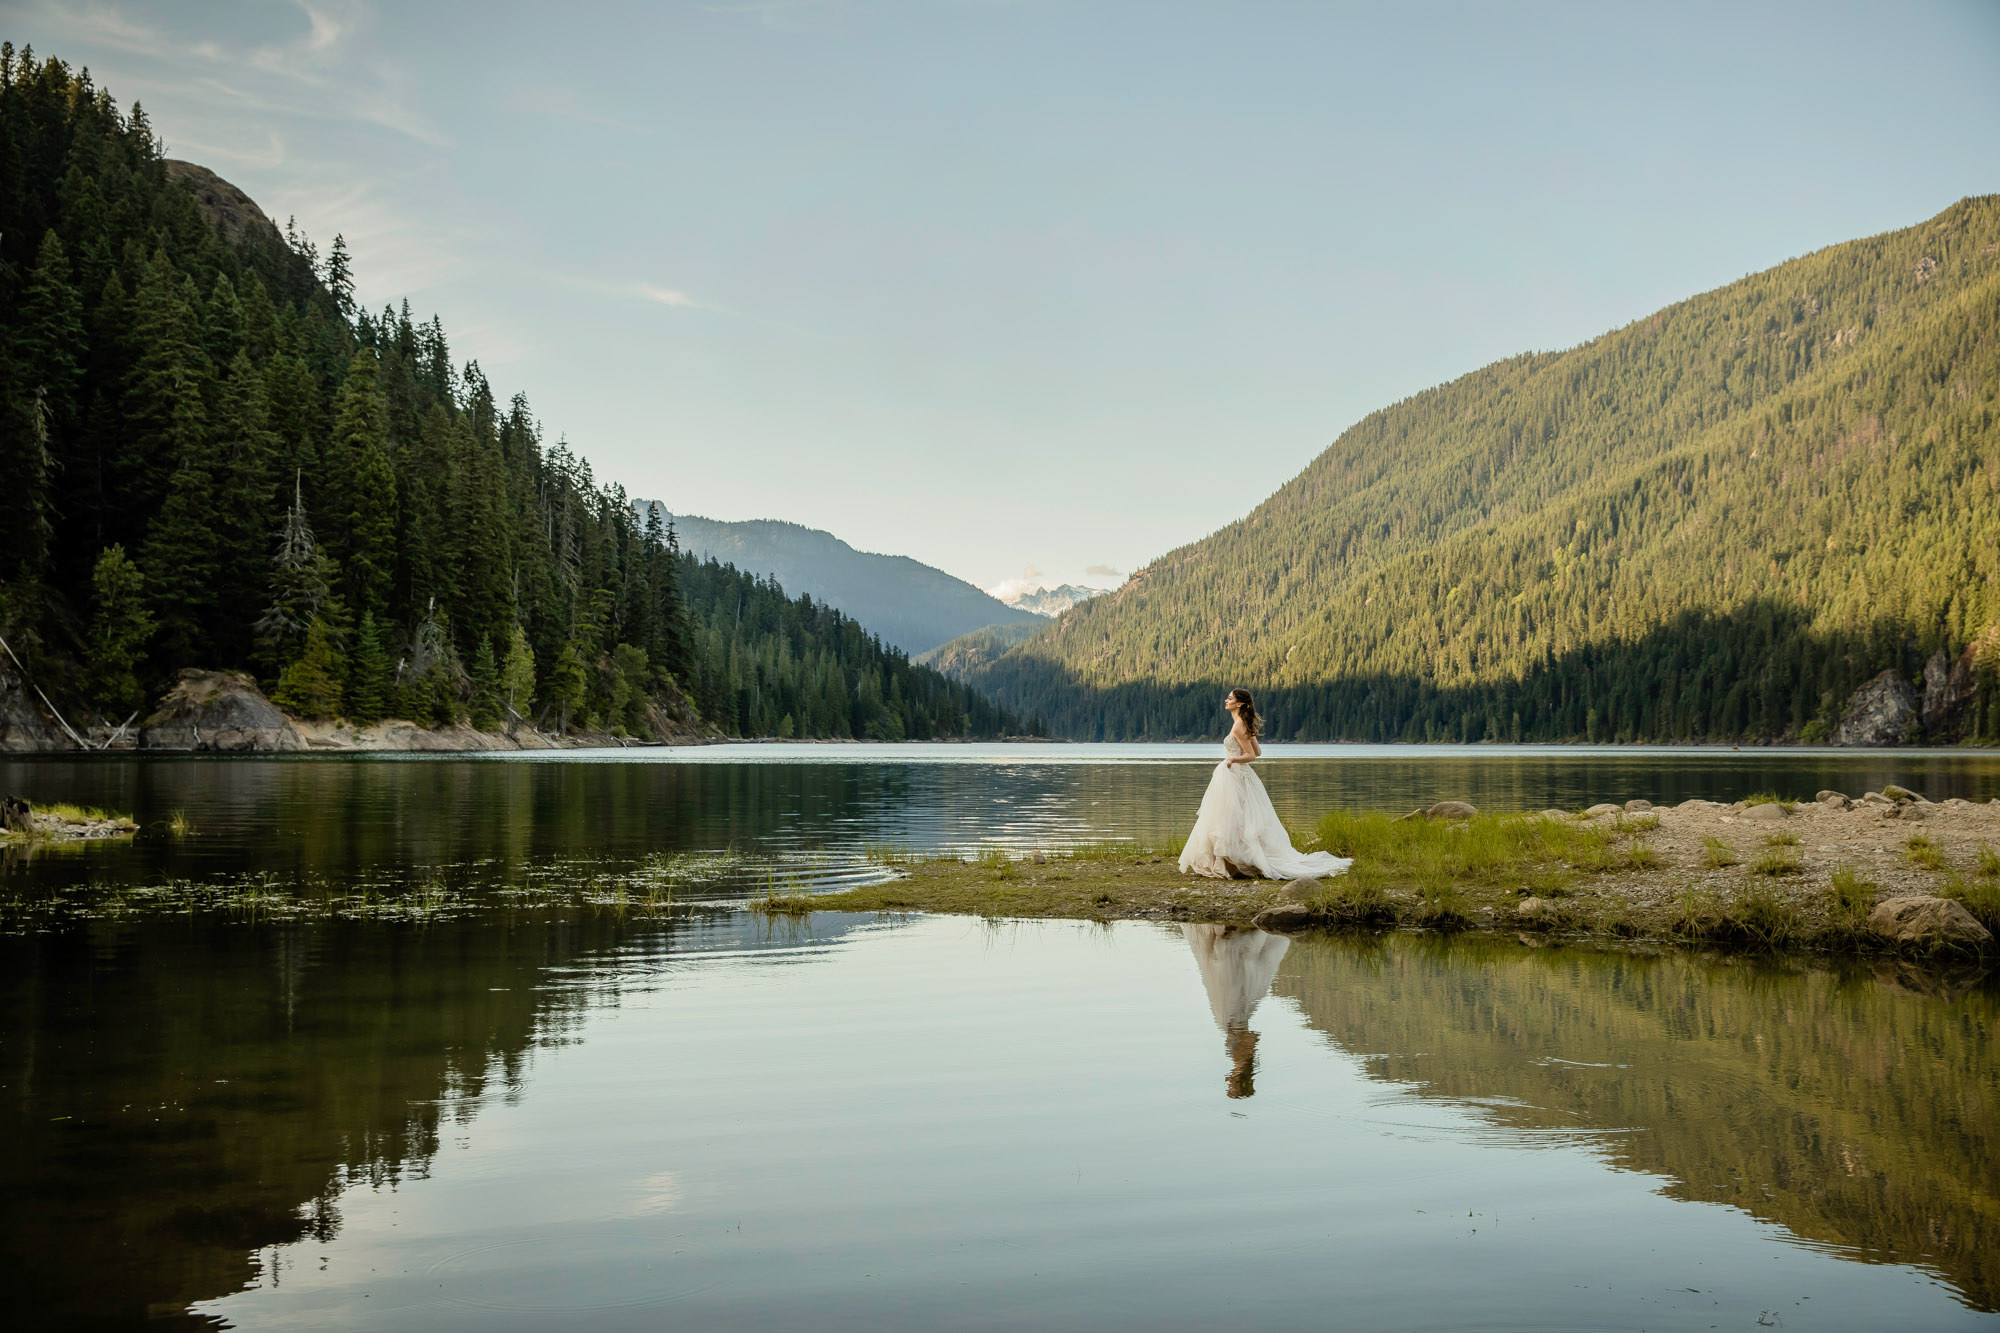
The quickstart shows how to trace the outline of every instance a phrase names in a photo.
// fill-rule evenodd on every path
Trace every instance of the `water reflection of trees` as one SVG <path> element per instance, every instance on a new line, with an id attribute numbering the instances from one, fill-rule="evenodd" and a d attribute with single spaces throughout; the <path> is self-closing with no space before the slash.
<path id="1" fill-rule="evenodd" d="M 1980 1310 L 2000 1306 L 2000 1074 L 1993 1062 L 2000 998 L 1989 985 L 1945 997 L 1915 993 L 1896 976 L 1783 969 L 1689 958 L 1526 950 L 1475 940 L 1443 942 L 1396 939 L 1373 945 L 1323 942 L 1292 948 L 1274 985 L 1340 1047 L 1364 1055 L 1370 1073 L 1445 1099 L 1480 1099 L 1480 1114 L 1506 1130 L 1586 1132 L 1614 1164 L 1662 1176 L 1670 1197 L 1729 1204 L 1856 1258 L 1916 1264 L 1940 1272 Z"/>
<path id="2" fill-rule="evenodd" d="M 259 1250 L 337 1231 L 343 1189 L 423 1177 L 450 1127 L 470 1121 L 486 1098 L 516 1093 L 529 1052 L 569 1034 L 608 995 L 578 977 L 577 966 L 617 945 L 674 949 L 673 929 L 655 926 L 637 940 L 611 916 L 517 917 L 493 914 L 423 927 L 344 922 L 259 929 L 162 920 L 0 943 L 0 1057 L 8 1092 L 0 1157 L 0 1267 L 12 1307 L 38 1326 L 74 1327 L 182 1317 L 188 1305 L 239 1290 L 258 1273 Z"/>

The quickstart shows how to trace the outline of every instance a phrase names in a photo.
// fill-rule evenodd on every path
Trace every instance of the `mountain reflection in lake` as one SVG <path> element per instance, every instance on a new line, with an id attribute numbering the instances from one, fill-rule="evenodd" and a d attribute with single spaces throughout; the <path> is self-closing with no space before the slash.
<path id="1" fill-rule="evenodd" d="M 0 1267 L 14 1317 L 33 1327 L 139 1322 L 419 1329 L 1109 1327 L 1932 1328 L 1994 1323 L 2000 1170 L 1992 989 L 1923 995 L 1891 977 L 1392 937 L 1372 941 L 1212 939 L 1146 924 L 989 926 L 954 918 L 765 924 L 737 914 L 668 921 L 498 911 L 422 925 L 332 921 L 267 928 L 158 917 L 1 941 Z M 1217 1043 L 1256 1012 L 1255 1098 L 1228 1097 Z"/>

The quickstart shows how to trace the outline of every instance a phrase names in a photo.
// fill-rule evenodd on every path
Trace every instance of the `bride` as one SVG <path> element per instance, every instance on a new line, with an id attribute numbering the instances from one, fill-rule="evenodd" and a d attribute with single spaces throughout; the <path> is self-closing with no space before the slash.
<path id="1" fill-rule="evenodd" d="M 1239 687 L 1226 695 L 1224 706 L 1235 718 L 1224 744 L 1225 760 L 1215 769 L 1179 863 L 1182 872 L 1217 878 L 1297 879 L 1326 877 L 1343 873 L 1353 862 L 1325 852 L 1305 854 L 1295 850 L 1260 780 L 1248 766 L 1262 754 L 1257 738 L 1259 722 L 1250 694 Z"/>

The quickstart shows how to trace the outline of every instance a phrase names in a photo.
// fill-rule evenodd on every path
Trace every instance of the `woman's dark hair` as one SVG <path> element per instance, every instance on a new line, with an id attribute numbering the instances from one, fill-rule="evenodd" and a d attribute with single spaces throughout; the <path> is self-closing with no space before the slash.
<path id="1" fill-rule="evenodd" d="M 1256 712 L 1252 698 L 1249 692 L 1239 687 L 1231 690 L 1229 697 L 1239 704 L 1237 715 L 1243 722 L 1249 734 L 1254 737 L 1259 734 L 1260 720 Z"/>

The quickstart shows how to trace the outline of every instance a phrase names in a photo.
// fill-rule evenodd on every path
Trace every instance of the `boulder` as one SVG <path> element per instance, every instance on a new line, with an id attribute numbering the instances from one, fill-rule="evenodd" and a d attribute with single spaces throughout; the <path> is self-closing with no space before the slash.
<path id="1" fill-rule="evenodd" d="M 1517 915 L 1524 917 L 1530 917 L 1538 915 L 1543 909 L 1544 905 L 1543 900 L 1537 896 L 1529 896 L 1522 899 L 1517 903 L 1516 910 Z"/>
<path id="2" fill-rule="evenodd" d="M 1318 913 L 1301 902 L 1284 902 L 1266 909 L 1253 917 L 1253 924 L 1259 929 L 1274 933 L 1285 933 L 1309 928 L 1318 923 Z"/>
<path id="3" fill-rule="evenodd" d="M 1934 653 L 1925 667 L 1920 716 L 1926 742 L 1933 744 L 1956 742 L 1963 737 L 1970 710 L 1976 691 L 1973 647 L 1969 644 L 1954 662 L 1941 648 Z"/>
<path id="4" fill-rule="evenodd" d="M 1606 802 L 1591 806 L 1583 812 L 1583 818 L 1592 819 L 1605 815 L 1615 815 L 1623 812 L 1623 806 Z"/>
<path id="5" fill-rule="evenodd" d="M 1638 813 L 1653 810 L 1653 803 L 1645 799 L 1633 799 L 1625 802 L 1623 808 L 1626 813 Z"/>
<path id="6" fill-rule="evenodd" d="M 1433 820 L 1443 819 L 1452 820 L 1473 818 L 1477 813 L 1476 807 L 1466 802 L 1453 800 L 1444 800 L 1436 803 L 1426 809 L 1424 813 L 1426 818 Z"/>
<path id="7" fill-rule="evenodd" d="M 1814 798 L 1817 803 L 1839 809 L 1845 809 L 1849 803 L 1848 798 L 1842 793 L 1830 790 L 1821 790 L 1816 793 Z"/>
<path id="8" fill-rule="evenodd" d="M 1837 745 L 1870 746 L 1900 745 L 1907 740 L 1913 727 L 1920 724 L 1919 701 L 1915 690 L 1898 670 L 1891 668 L 1882 672 L 1854 692 L 1830 740 Z"/>
<path id="9" fill-rule="evenodd" d="M 1307 877 L 1293 880 L 1284 885 L 1279 891 L 1280 898 L 1288 902 L 1301 902 L 1324 887 L 1319 879 Z"/>
<path id="10" fill-rule="evenodd" d="M 1773 822 L 1788 818 L 1788 813 L 1782 804 L 1775 802 L 1766 802 L 1748 807 L 1741 812 L 1740 818 L 1748 821 Z"/>
<path id="11" fill-rule="evenodd" d="M 75 745 L 46 712 L 31 688 L 14 669 L 11 661 L 0 655 L 0 753 L 32 753 L 75 749 Z"/>
<path id="12" fill-rule="evenodd" d="M 1557 809 L 1552 808 L 1541 811 L 1541 818 L 1552 819 L 1565 820 L 1569 818 L 1569 812 Z"/>
<path id="13" fill-rule="evenodd" d="M 1935 948 L 1939 947 L 1984 948 L 1992 942 L 1993 935 L 1957 901 L 1943 898 L 1919 895 L 1891 898 L 1876 905 L 1868 920 L 1869 929 L 1898 944 Z"/>
<path id="14" fill-rule="evenodd" d="M 1881 796 L 1898 803 L 1918 802 L 1924 800 L 1921 796 L 1911 790 L 1895 784 L 1887 784 L 1881 791 Z"/>
<path id="15" fill-rule="evenodd" d="M 1894 806 L 1896 802 L 1881 792 L 1871 791 L 1864 794 L 1859 804 L 1877 808 Z"/>
<path id="16" fill-rule="evenodd" d="M 139 742 L 143 749 L 224 752 L 289 752 L 306 750 L 306 741 L 288 719 L 261 693 L 254 680 L 245 673 L 186 669 L 144 725 Z"/>

